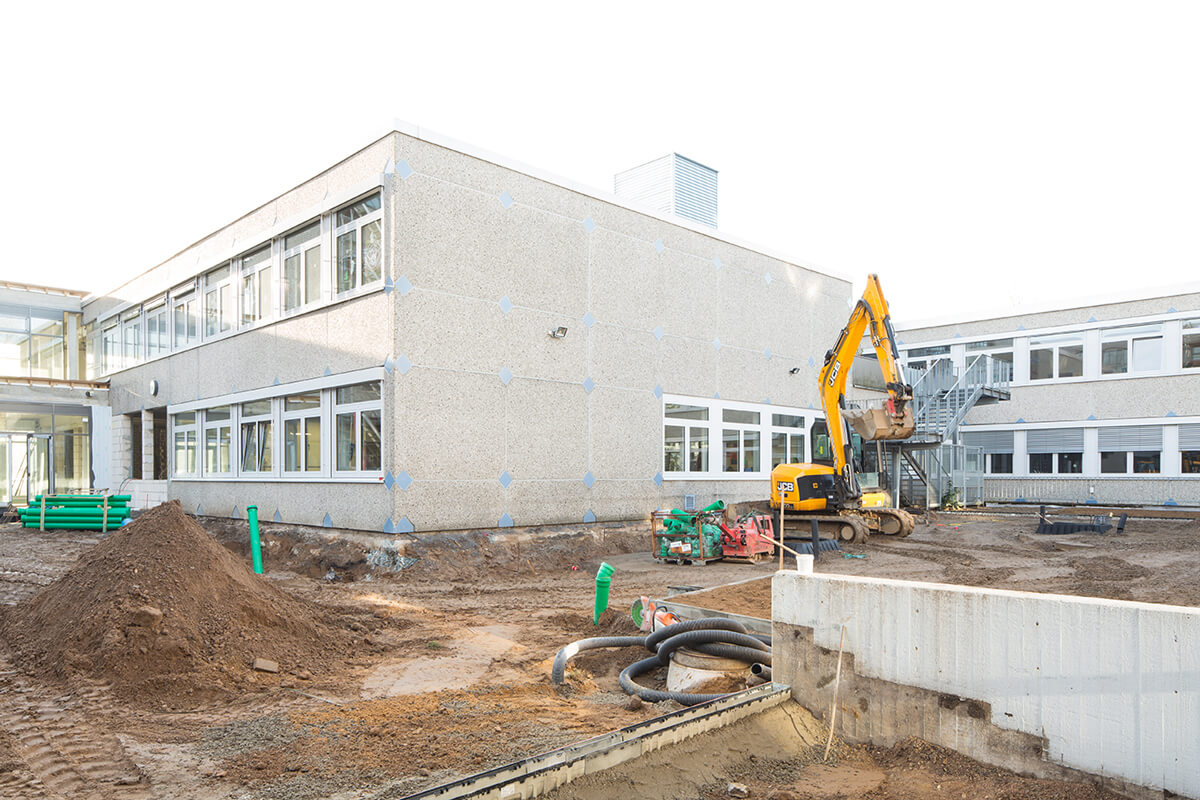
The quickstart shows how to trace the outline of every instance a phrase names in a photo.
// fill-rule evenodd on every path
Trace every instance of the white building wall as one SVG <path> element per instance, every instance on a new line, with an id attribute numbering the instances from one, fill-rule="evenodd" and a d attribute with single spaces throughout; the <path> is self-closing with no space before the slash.
<path id="1" fill-rule="evenodd" d="M 1191 797 L 1200 797 L 1200 609 L 1110 600 L 856 577 L 779 571 L 773 579 L 773 622 L 778 625 L 812 628 L 814 644 L 837 651 L 844 625 L 846 653 L 853 655 L 854 673 L 869 677 L 989 703 L 992 724 L 1047 739 L 1046 758 L 1069 767 Z M 776 661 L 775 680 L 788 682 L 797 665 Z M 955 747 L 952 730 L 943 745 Z"/>

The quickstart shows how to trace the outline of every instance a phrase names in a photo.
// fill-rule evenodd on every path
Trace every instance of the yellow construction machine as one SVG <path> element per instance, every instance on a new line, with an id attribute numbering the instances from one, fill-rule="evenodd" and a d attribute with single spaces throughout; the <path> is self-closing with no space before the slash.
<path id="1" fill-rule="evenodd" d="M 817 520 L 819 530 L 844 542 L 864 542 L 871 533 L 907 536 L 916 525 L 911 513 L 892 507 L 887 491 L 862 491 L 854 467 L 855 456 L 846 423 L 865 441 L 908 439 L 915 432 L 911 387 L 904 382 L 888 307 L 875 274 L 870 275 L 862 298 L 856 304 L 833 349 L 827 352 L 819 376 L 820 399 L 826 416 L 832 464 L 810 463 L 780 464 L 771 471 L 771 504 L 777 531 L 782 531 L 778 520 L 782 508 L 785 526 L 793 529 L 793 536 L 807 536 L 813 519 Z M 888 397 L 883 407 L 860 410 L 847 409 L 844 392 L 852 364 L 862 344 L 864 333 L 868 332 L 884 377 Z"/>

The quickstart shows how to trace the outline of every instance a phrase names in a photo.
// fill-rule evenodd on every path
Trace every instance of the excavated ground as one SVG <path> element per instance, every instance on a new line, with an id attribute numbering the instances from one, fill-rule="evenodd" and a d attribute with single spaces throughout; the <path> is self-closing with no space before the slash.
<path id="1" fill-rule="evenodd" d="M 283 607 L 317 632 L 321 650 L 289 640 L 282 647 L 269 634 L 279 623 L 239 605 L 232 637 L 211 629 L 211 620 L 169 619 L 172 613 L 208 614 L 217 597 L 183 598 L 194 576 L 164 568 L 164 581 L 132 580 L 137 594 L 111 594 L 109 605 L 88 606 L 87 564 L 99 564 L 107 577 L 122 578 L 115 552 L 141 571 L 148 567 L 113 544 L 117 536 L 0 527 L 0 589 L 6 640 L 0 648 L 0 798 L 398 798 L 446 780 L 662 714 L 669 706 L 631 705 L 615 684 L 617 671 L 640 656 L 636 651 L 586 653 L 572 662 L 568 691 L 554 691 L 547 678 L 553 653 L 568 641 L 597 633 L 590 619 L 593 577 L 601 556 L 615 567 L 611 606 L 624 611 L 639 595 L 663 596 L 682 587 L 709 588 L 772 572 L 774 564 L 686 567 L 657 564 L 646 552 L 647 532 L 641 525 L 602 526 L 582 532 L 559 529 L 542 541 L 480 533 L 401 540 L 343 534 L 330 542 L 324 533 L 266 526 L 267 577 L 245 583 L 245 524 L 204 520 L 235 560 L 204 551 L 187 564 L 202 572 L 215 564 L 221 585 L 245 590 L 253 603 Z M 1192 555 L 1200 541 L 1195 521 L 1131 521 L 1124 536 L 1035 537 L 1029 518 L 942 517 L 926 520 L 908 541 L 873 540 L 857 551 L 867 558 L 822 557 L 818 570 L 1091 594 L 1195 605 L 1200 576 Z M 726 779 L 749 784 L 757 796 L 932 797 L 959 796 L 1092 798 L 1103 795 L 1083 784 L 1033 784 L 915 742 L 894 752 L 846 747 L 832 765 L 760 756 L 730 763 L 692 788 L 672 788 L 675 797 L 717 797 Z M 188 695 L 181 680 L 147 682 L 140 696 L 138 675 L 122 671 L 105 648 L 132 646 L 146 675 L 165 665 L 178 680 L 176 656 L 186 653 L 221 691 Z M 156 662 L 141 623 L 149 602 L 162 602 L 164 662 Z M 770 613 L 759 596 L 727 594 L 703 604 L 761 616 Z M 84 608 L 108 610 L 123 633 L 106 636 L 85 618 Z M 65 671 L 40 656 L 55 649 L 76 654 Z M 248 661 L 274 655 L 281 672 L 254 672 Z M 56 613 L 57 640 L 29 628 Z M 602 633 L 620 632 L 627 623 L 616 612 L 605 618 Z M 70 603 L 53 599 L 58 586 Z"/>

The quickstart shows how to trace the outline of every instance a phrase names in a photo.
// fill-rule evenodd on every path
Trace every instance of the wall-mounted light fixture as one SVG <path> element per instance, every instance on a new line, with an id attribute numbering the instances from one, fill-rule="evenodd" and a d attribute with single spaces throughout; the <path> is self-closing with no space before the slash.
<path id="1" fill-rule="evenodd" d="M 560 326 L 547 332 L 551 338 L 560 339 L 564 338 L 567 334 L 568 330 L 566 326 Z"/>
<path id="2" fill-rule="evenodd" d="M 801 371 L 801 367 L 797 366 L 789 369 L 788 374 L 793 375 L 799 374 Z"/>

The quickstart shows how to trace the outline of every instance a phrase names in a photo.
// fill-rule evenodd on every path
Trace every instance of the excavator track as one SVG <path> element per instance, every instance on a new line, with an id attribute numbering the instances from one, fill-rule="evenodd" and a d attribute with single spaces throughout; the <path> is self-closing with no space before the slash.
<path id="1" fill-rule="evenodd" d="M 784 537 L 790 539 L 808 539 L 811 535 L 811 523 L 816 520 L 820 537 L 834 539 L 843 544 L 864 544 L 872 534 L 900 538 L 907 537 L 915 529 L 915 517 L 903 509 L 877 508 L 842 512 L 838 514 L 816 514 L 800 512 L 793 512 L 785 515 Z M 777 509 L 772 512 L 777 531 L 779 524 L 779 513 Z"/>
<path id="2" fill-rule="evenodd" d="M 876 509 L 864 509 L 860 513 L 869 519 L 869 526 L 872 533 L 903 538 L 911 534 L 915 528 L 915 516 L 901 509 L 889 508 L 878 508 Z"/>

